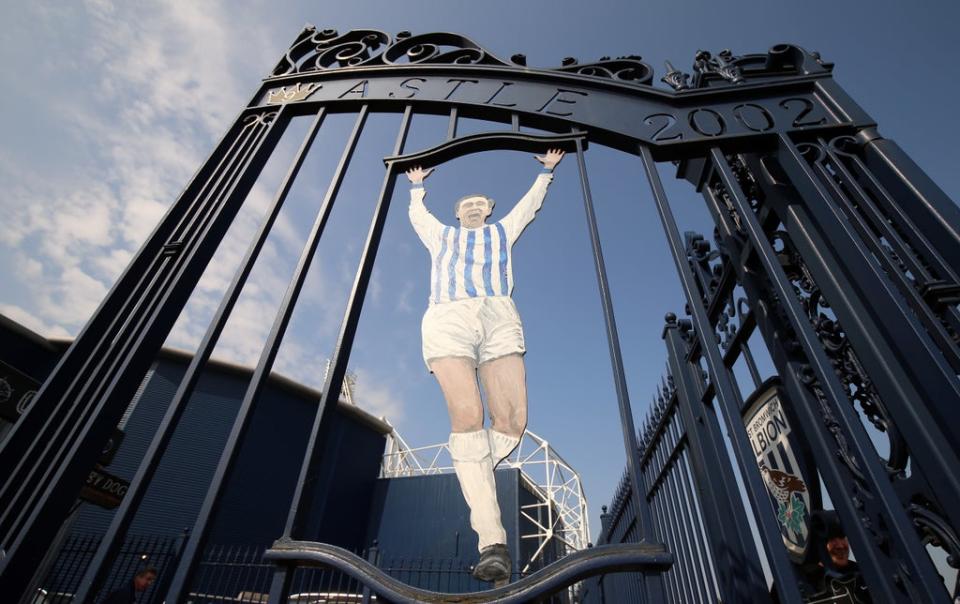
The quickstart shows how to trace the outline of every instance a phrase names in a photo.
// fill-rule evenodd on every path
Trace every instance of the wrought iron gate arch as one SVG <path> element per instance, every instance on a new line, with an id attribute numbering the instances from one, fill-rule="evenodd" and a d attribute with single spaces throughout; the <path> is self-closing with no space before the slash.
<path id="1" fill-rule="evenodd" d="M 317 452 L 330 391 L 338 394 L 398 170 L 417 161 L 443 161 L 465 151 L 562 145 L 576 154 L 604 312 L 632 484 L 645 484 L 634 460 L 637 444 L 583 154 L 587 140 L 637 155 L 664 227 L 689 307 L 688 360 L 705 358 L 710 377 L 703 392 L 687 383 L 688 395 L 721 408 L 782 602 L 800 602 L 776 519 L 765 510 L 768 495 L 741 421 L 743 401 L 712 338 L 719 307 L 717 294 L 734 281 L 745 287 L 755 321 L 774 357 L 799 424 L 848 533 L 872 592 L 891 601 L 944 599 L 922 541 L 933 540 L 957 556 L 960 518 L 960 445 L 946 427 L 958 424 L 960 301 L 960 210 L 891 142 L 879 136 L 874 123 L 832 79 L 832 64 L 794 45 L 776 45 L 763 55 L 697 54 L 692 78 L 670 66 L 663 79 L 673 90 L 652 87 L 653 70 L 638 57 L 608 58 L 582 66 L 572 59 L 556 70 L 529 69 L 519 54 L 504 62 L 463 35 L 356 32 L 304 29 L 118 280 L 0 450 L 0 467 L 14 468 L 0 486 L 0 589 L 26 596 L 28 570 L 44 549 L 116 421 L 285 128 L 296 116 L 316 116 L 203 342 L 83 583 L 80 596 L 91 599 L 191 391 L 314 139 L 329 112 L 358 116 L 244 401 L 244 410 L 255 404 L 367 117 L 372 112 L 402 113 L 401 128 L 385 176 L 317 415 L 285 537 L 295 537 L 306 479 Z M 728 285 L 705 283 L 676 224 L 655 163 L 677 161 L 679 174 L 701 190 L 715 219 Z M 243 410 L 169 594 L 181 600 L 219 488 L 232 465 L 232 448 L 244 435 Z M 896 429 L 898 450 L 908 450 L 913 472 L 901 477 L 907 458 L 898 453 L 891 474 L 878 459 L 850 402 L 851 392 L 877 424 Z M 424 153 L 402 153 L 411 118 L 418 114 L 449 115 L 449 141 Z M 756 575 L 757 553 L 745 534 L 724 533 L 719 526 L 710 544 L 715 560 L 733 559 Z M 756 580 L 718 576 L 724 600 L 751 599 L 763 590 Z M 510 125 L 510 130 L 456 138 L 457 120 L 466 116 Z M 827 325 L 795 283 L 800 278 L 830 302 L 834 319 Z M 740 528 L 739 495 L 731 485 L 712 483 Z M 644 539 L 655 533 L 650 511 L 638 488 L 633 492 Z M 271 596 L 286 594 L 285 571 L 279 570 Z M 692 468 L 697 475 L 709 474 L 705 448 Z M 771 237 L 790 242 L 789 258 L 772 246 Z M 654 600 L 662 586 L 651 579 L 646 596 Z M 842 359 L 824 339 L 842 339 Z M 545 136 L 523 133 L 521 126 L 557 133 Z"/>

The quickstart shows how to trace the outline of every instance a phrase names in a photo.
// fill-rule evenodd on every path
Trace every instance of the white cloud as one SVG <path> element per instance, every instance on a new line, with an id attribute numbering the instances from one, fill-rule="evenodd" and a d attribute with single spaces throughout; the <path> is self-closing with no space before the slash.
<path id="1" fill-rule="evenodd" d="M 30 99 L 35 123 L 46 130 L 29 139 L 43 146 L 31 153 L 10 145 L 0 148 L 0 181 L 7 183 L 0 204 L 6 227 L 0 230 L 0 253 L 11 254 L 13 273 L 0 293 L 0 312 L 47 337 L 76 334 L 219 139 L 279 50 L 267 31 L 246 20 L 228 3 L 132 4 L 98 0 L 66 8 L 31 5 L 32 17 L 49 33 L 70 29 L 72 37 L 51 36 L 53 48 L 44 48 L 42 66 L 26 75 L 43 74 Z M 250 366 L 256 363 L 304 242 L 304 225 L 281 213 L 214 352 L 215 358 Z M 357 248 L 332 263 L 313 266 L 273 370 L 310 386 L 322 388 L 326 362 L 343 315 L 343 303 L 354 277 Z M 275 193 L 262 182 L 278 182 L 287 165 L 271 165 L 251 192 L 165 343 L 191 351 L 197 347 Z M 371 370 L 357 370 L 356 402 L 370 412 L 397 421 L 403 416 L 403 400 Z M 19 62 L 28 65 L 32 50 L 18 43 L 3 46 L 25 53 Z M 411 287 L 401 290 L 396 304 L 408 310 Z M 81 75 L 64 88 L 60 75 L 66 69 Z M 376 301 L 386 293 L 377 279 L 370 294 Z M 302 190 L 301 195 L 321 200 L 324 190 Z M 51 81 L 58 81 L 59 95 L 42 92 Z M 243 30 L 243 44 L 237 44 L 237 31 Z M 300 140 L 281 143 L 298 147 Z"/>
<path id="2" fill-rule="evenodd" d="M 70 333 L 60 325 L 47 323 L 30 312 L 18 306 L 7 304 L 0 304 L 0 314 L 4 315 L 14 321 L 35 332 L 43 334 L 47 337 L 53 338 L 58 337 L 69 337 Z"/>
<path id="3" fill-rule="evenodd" d="M 40 36 L 46 46 L 42 53 L 14 40 L 3 46 L 23 54 L 22 61 L 10 60 L 31 70 L 24 78 L 34 77 L 30 112 L 44 129 L 28 140 L 46 143 L 39 152 L 8 146 L 0 152 L 0 180 L 8 184 L 0 203 L 6 226 L 0 231 L 0 251 L 17 257 L 0 297 L 8 311 L 45 335 L 76 333 L 219 138 L 259 75 L 237 58 L 235 13 L 227 3 L 140 5 L 93 0 L 68 8 L 30 4 L 26 18 L 46 32 L 71 31 L 70 35 Z M 212 313 L 245 245 L 236 242 L 222 251 L 226 261 L 216 263 L 199 289 L 201 294 L 192 307 L 200 315 Z M 240 334 L 229 337 L 238 358 L 248 358 L 254 314 L 263 311 L 264 301 L 249 300 L 241 307 Z M 265 33 L 247 23 L 243 51 L 265 56 L 258 64 L 265 70 L 271 62 Z M 205 324 L 187 315 L 177 325 L 185 330 L 171 339 L 182 344 L 198 341 Z M 271 194 L 259 190 L 251 200 L 261 211 Z M 42 89 L 55 74 L 59 86 L 56 95 Z M 85 76 L 67 81 L 60 76 L 65 68 Z M 38 70 L 28 59 L 34 55 L 46 57 Z M 60 154 L 66 147 L 83 149 L 75 156 Z M 24 310 L 23 298 L 30 301 L 30 311 Z"/>

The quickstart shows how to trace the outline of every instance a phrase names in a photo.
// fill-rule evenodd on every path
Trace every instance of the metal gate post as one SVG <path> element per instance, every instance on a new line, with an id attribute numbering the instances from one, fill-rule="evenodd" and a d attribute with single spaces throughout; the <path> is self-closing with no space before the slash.
<path id="1" fill-rule="evenodd" d="M 614 378 L 628 471 L 633 485 L 633 498 L 639 522 L 638 533 L 641 543 L 651 541 L 653 536 L 652 517 L 644 494 L 646 490 L 639 468 L 639 452 L 633 416 L 623 366 L 622 356 L 602 250 L 589 184 L 582 142 L 576 138 L 578 170 L 598 284 Z M 662 578 L 643 575 L 644 595 L 650 604 L 663 600 Z"/>
<path id="2" fill-rule="evenodd" d="M 718 569 L 718 581 L 723 602 L 761 601 L 769 595 L 750 528 L 736 485 L 736 479 L 728 463 L 727 451 L 714 408 L 703 401 L 704 390 L 700 376 L 700 367 L 689 359 L 689 346 L 686 340 L 693 325 L 680 326 L 675 315 L 668 314 L 663 333 L 667 348 L 670 373 L 673 377 L 684 425 L 687 431 L 693 472 L 700 501 L 705 502 L 703 509 L 706 532 L 712 555 Z"/>
<path id="3" fill-rule="evenodd" d="M 22 595 L 34 568 L 59 527 L 108 438 L 207 265 L 221 239 L 280 138 L 289 120 L 279 110 L 244 110 L 216 150 L 135 257 L 88 324 L 66 352 L 0 450 L 0 466 L 11 469 L 0 489 L 0 511 L 3 515 L 0 539 L 5 555 L 0 562 L 0 593 Z M 237 141 L 245 142 L 238 150 Z"/>
<path id="4" fill-rule="evenodd" d="M 740 418 L 742 403 L 739 393 L 734 386 L 713 339 L 713 330 L 701 301 L 674 216 L 659 176 L 653 156 L 649 148 L 643 145 L 639 150 L 644 167 L 684 291 L 692 316 L 696 336 L 700 339 L 700 348 L 707 363 L 714 392 L 726 423 L 735 455 L 741 468 L 748 497 L 756 512 L 756 519 L 761 538 L 766 544 L 778 544 L 781 540 L 780 529 L 770 507 L 766 488 L 752 456 L 752 449 L 744 426 Z M 767 547 L 768 559 L 781 602 L 797 604 L 801 602 L 792 565 L 783 547 Z"/>

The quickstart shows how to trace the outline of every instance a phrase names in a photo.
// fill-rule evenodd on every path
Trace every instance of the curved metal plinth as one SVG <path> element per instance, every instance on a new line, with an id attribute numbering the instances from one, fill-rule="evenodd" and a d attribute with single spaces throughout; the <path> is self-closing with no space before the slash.
<path id="1" fill-rule="evenodd" d="M 651 574 L 665 571 L 673 564 L 673 557 L 662 544 L 621 544 L 600 546 L 575 552 L 512 584 L 487 591 L 456 594 L 438 593 L 409 586 L 389 576 L 368 561 L 342 548 L 322 543 L 279 539 L 265 553 L 264 558 L 279 563 L 330 566 L 361 582 L 382 598 L 396 603 L 473 603 L 490 602 L 515 603 L 528 602 L 550 595 L 587 577 L 605 573 L 631 571 Z"/>

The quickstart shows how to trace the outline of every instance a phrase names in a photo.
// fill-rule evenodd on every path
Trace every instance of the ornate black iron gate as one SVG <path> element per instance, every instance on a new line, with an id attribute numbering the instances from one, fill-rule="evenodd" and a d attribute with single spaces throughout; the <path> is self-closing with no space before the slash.
<path id="1" fill-rule="evenodd" d="M 715 592 L 699 591 L 702 600 L 751 601 L 766 590 L 740 497 L 729 479 L 721 433 L 703 417 L 724 422 L 780 601 L 800 602 L 790 557 L 744 425 L 744 402 L 730 369 L 751 330 L 758 328 L 780 375 L 786 409 L 803 451 L 829 491 L 875 601 L 941 601 L 948 598 L 924 545 L 945 547 L 956 565 L 960 522 L 960 442 L 954 434 L 960 419 L 960 280 L 960 211 L 831 79 L 832 65 L 796 46 L 778 45 L 763 55 L 697 54 L 692 78 L 668 66 L 669 91 L 652 87 L 653 69 L 634 56 L 544 70 L 527 68 L 521 54 L 504 62 L 460 35 L 321 31 L 304 29 L 155 230 L 59 364 L 0 451 L 0 467 L 8 469 L 0 487 L 0 593 L 26 595 L 32 569 L 55 533 L 97 456 L 287 125 L 297 115 L 315 118 L 213 321 L 78 591 L 80 599 L 91 600 L 107 571 L 176 425 L 315 137 L 330 113 L 355 114 L 354 126 L 263 350 L 199 517 L 169 588 L 168 601 L 184 600 L 214 512 L 260 392 L 273 363 L 353 153 L 371 111 L 403 114 L 332 359 L 284 535 L 272 554 L 277 563 L 270 601 L 285 600 L 292 567 L 313 558 L 354 573 L 388 598 L 425 597 L 382 582 L 364 565 L 315 544 L 296 545 L 310 501 L 309 478 L 317 464 L 332 392 L 339 394 L 397 175 L 408 166 L 435 164 L 477 151 L 560 146 L 576 154 L 614 372 L 631 484 L 644 484 L 616 329 L 583 154 L 589 141 L 634 154 L 650 185 L 688 301 L 684 352 L 676 354 L 672 374 L 692 405 L 683 412 L 692 465 L 716 504 L 702 519 L 718 577 Z M 618 569 L 644 570 L 646 601 L 685 601 L 681 586 L 660 579 L 671 558 L 652 545 L 632 549 L 598 548 L 496 594 L 519 601 L 591 574 Z M 703 238 L 683 241 L 655 165 L 668 160 L 702 193 L 716 223 L 716 251 Z M 419 114 L 450 115 L 448 143 L 409 154 L 405 142 L 411 118 Z M 655 535 L 649 499 L 633 489 L 637 540 Z M 502 132 L 457 137 L 458 120 L 467 117 L 505 124 Z M 889 437 L 890 454 L 881 459 L 860 421 L 861 413 Z M 554 133 L 540 137 L 520 131 L 523 125 Z"/>

